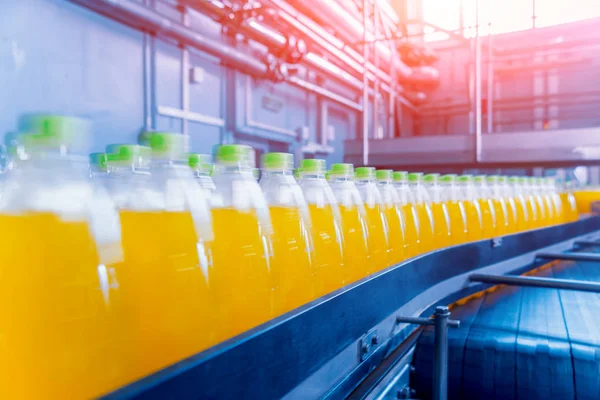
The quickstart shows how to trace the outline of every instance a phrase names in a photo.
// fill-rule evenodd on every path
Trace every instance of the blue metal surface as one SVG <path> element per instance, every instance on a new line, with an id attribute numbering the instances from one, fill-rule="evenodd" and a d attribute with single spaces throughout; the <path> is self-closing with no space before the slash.
<path id="1" fill-rule="evenodd" d="M 270 399 L 279 398 L 292 390 L 333 357 L 364 335 L 367 331 L 424 291 L 433 286 L 448 279 L 535 249 L 598 230 L 600 226 L 600 218 L 589 218 L 576 223 L 505 237 L 501 247 L 492 247 L 491 241 L 483 241 L 438 251 L 392 267 L 378 274 L 329 295 L 205 352 L 197 355 L 109 395 L 108 399 L 197 398 L 251 398 Z M 370 371 L 359 366 L 350 374 L 351 378 L 336 386 L 340 389 L 328 393 L 330 398 L 345 397 Z M 370 357 L 383 357 L 386 353 L 382 350 Z M 504 379 L 499 371 L 497 380 Z M 391 345 L 387 341 L 381 348 Z"/>
<path id="2" fill-rule="evenodd" d="M 38 112 L 76 115 L 93 119 L 95 130 L 89 151 L 102 151 L 107 144 L 118 142 L 133 142 L 142 130 L 149 128 L 182 132 L 187 119 L 190 151 L 209 152 L 213 145 L 222 141 L 244 141 L 272 150 L 296 142 L 296 138 L 281 132 L 293 132 L 302 125 L 308 127 L 309 142 L 317 142 L 320 134 L 319 118 L 320 110 L 318 97 L 286 84 L 274 84 L 268 81 L 252 81 L 248 88 L 245 77 L 219 65 L 219 60 L 193 50 L 189 51 L 189 67 L 201 67 L 204 79 L 197 83 L 183 82 L 188 69 L 182 65 L 182 49 L 175 43 L 161 39 L 156 39 L 64 0 L 0 0 L 3 22 L 0 27 L 0 133 L 16 130 L 16 121 L 21 114 Z M 340 162 L 343 158 L 343 139 L 356 131 L 356 112 L 335 105 L 336 114 L 329 117 L 329 124 L 335 126 L 336 137 L 332 144 L 334 152 L 326 156 L 329 162 Z M 191 23 L 208 37 L 225 41 L 218 24 L 197 13 L 190 13 Z M 146 6 L 156 2 L 158 11 L 176 20 L 182 20 L 179 12 L 168 1 L 143 1 Z M 188 103 L 190 115 L 183 114 Z M 181 90 L 188 85 L 187 95 Z M 281 104 L 280 109 L 269 104 Z M 166 108 L 168 114 L 158 112 Z M 222 120 L 222 127 L 214 123 Z"/>
<path id="3" fill-rule="evenodd" d="M 597 317 L 600 307 L 598 294 L 578 291 L 526 287 L 518 288 L 510 286 L 498 288 L 453 309 L 453 317 L 461 319 L 461 328 L 449 331 L 450 341 L 450 399 L 470 398 L 474 399 L 507 398 L 548 399 L 591 399 L 600 396 L 600 382 L 598 377 L 600 372 L 600 324 Z M 537 277 L 597 282 L 600 278 L 600 263 L 582 261 L 575 263 L 568 261 L 548 264 L 534 273 Z M 432 332 L 426 329 L 418 344 L 415 361 L 416 371 L 414 382 L 418 395 L 423 398 L 431 398 L 430 390 L 432 375 L 428 368 L 433 352 L 431 346 Z M 595 245 L 579 250 L 587 253 L 596 250 Z"/>

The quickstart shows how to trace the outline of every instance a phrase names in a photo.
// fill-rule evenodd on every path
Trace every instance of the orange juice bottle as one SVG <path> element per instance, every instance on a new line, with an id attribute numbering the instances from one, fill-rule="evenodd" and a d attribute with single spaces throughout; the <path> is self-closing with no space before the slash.
<path id="1" fill-rule="evenodd" d="M 415 202 L 414 205 L 417 212 L 419 223 L 420 253 L 425 253 L 433 250 L 438 247 L 435 242 L 435 223 L 428 193 L 423 184 L 423 173 L 408 173 L 408 180 L 410 189 L 415 198 Z"/>
<path id="2" fill-rule="evenodd" d="M 355 171 L 355 182 L 365 208 L 368 228 L 369 253 L 372 272 L 376 272 L 390 266 L 389 258 L 390 249 L 388 225 L 381 194 L 377 186 L 375 172 L 375 168 L 369 167 L 358 167 Z"/>
<path id="3" fill-rule="evenodd" d="M 482 213 L 478 199 L 476 188 L 474 184 L 472 175 L 460 175 L 457 179 L 459 189 L 461 190 L 467 223 L 467 237 L 469 241 L 480 241 L 483 237 L 483 220 Z"/>
<path id="4" fill-rule="evenodd" d="M 417 256 L 420 252 L 419 220 L 415 206 L 415 199 L 408 184 L 408 173 L 405 171 L 397 171 L 393 173 L 394 185 L 397 195 L 399 209 L 402 213 L 405 224 L 405 258 L 411 258 Z"/>
<path id="5" fill-rule="evenodd" d="M 311 223 L 308 208 L 301 189 L 293 175 L 293 155 L 288 153 L 265 153 L 262 158 L 260 186 L 268 203 L 273 229 L 272 243 L 273 247 L 273 259 L 270 270 L 273 279 L 274 295 L 274 309 L 276 316 L 296 308 L 316 298 L 315 285 L 316 274 L 313 262 L 313 249 L 310 235 Z"/>
<path id="6" fill-rule="evenodd" d="M 490 192 L 496 218 L 496 229 L 495 236 L 503 236 L 508 234 L 515 229 L 510 224 L 510 219 L 508 206 L 502 192 L 499 180 L 501 178 L 497 175 L 487 176 L 487 184 Z"/>
<path id="7" fill-rule="evenodd" d="M 120 298 L 122 293 L 113 265 L 122 259 L 118 213 L 106 193 L 96 189 L 89 180 L 88 166 L 69 156 L 73 142 L 88 136 L 85 121 L 73 118 L 35 115 L 22 122 L 30 133 L 18 135 L 28 159 L 19 160 L 6 179 L 0 207 L 0 255 L 0 298 L 4 307 L 0 317 L 1 352 L 0 373 L 0 399 L 41 399 L 96 398 L 126 383 L 130 379 L 125 370 L 128 352 L 125 336 L 130 327 L 122 316 Z"/>
<path id="8" fill-rule="evenodd" d="M 508 179 L 511 197 L 513 198 L 516 205 L 517 217 L 517 230 L 520 232 L 530 229 L 534 224 L 532 220 L 533 216 L 530 212 L 530 206 L 526 196 L 524 188 L 519 177 L 511 177 Z"/>
<path id="9" fill-rule="evenodd" d="M 434 231 L 436 248 L 441 248 L 450 246 L 451 242 L 451 230 L 449 213 L 442 194 L 442 189 L 438 183 L 439 174 L 435 173 L 436 174 L 428 174 L 424 176 L 423 181 L 431 202 L 431 207 L 434 220 Z"/>
<path id="10" fill-rule="evenodd" d="M 566 183 L 563 183 L 558 190 L 564 215 L 562 223 L 564 223 L 577 221 L 579 217 L 579 213 L 577 207 L 577 203 L 574 195 L 572 191 Z"/>
<path id="11" fill-rule="evenodd" d="M 331 188 L 339 206 L 342 224 L 344 257 L 344 264 L 348 271 L 351 283 L 367 276 L 374 271 L 371 267 L 369 254 L 370 254 L 367 218 L 366 213 L 362 199 L 354 181 L 354 168 L 352 164 L 342 163 L 337 164 L 333 164 L 329 176 Z"/>
<path id="12" fill-rule="evenodd" d="M 530 182 L 531 186 L 536 198 L 539 208 L 543 210 L 542 214 L 543 220 L 542 225 L 547 226 L 551 225 L 554 218 L 554 207 L 551 199 L 547 194 L 542 184 L 544 179 L 540 178 L 536 178 L 532 177 Z"/>
<path id="13" fill-rule="evenodd" d="M 381 194 L 385 216 L 388 224 L 388 232 L 389 244 L 388 263 L 391 265 L 401 262 L 406 258 L 406 225 L 403 211 L 398 204 L 399 200 L 398 195 L 393 185 L 393 170 L 376 170 L 377 186 Z"/>
<path id="14" fill-rule="evenodd" d="M 214 239 L 210 246 L 213 263 L 209 272 L 210 281 L 219 312 L 218 322 L 222 328 L 222 337 L 231 337 L 266 321 L 274 315 L 272 308 L 273 287 L 270 272 L 272 258 L 271 245 L 272 229 L 269 211 L 265 198 L 254 176 L 251 160 L 252 149 L 244 145 L 221 145 L 215 151 L 215 170 L 212 176 L 215 186 L 215 192 L 211 201 L 213 223 Z"/>
<path id="15" fill-rule="evenodd" d="M 512 234 L 520 231 L 522 227 L 519 226 L 518 219 L 517 204 L 514 198 L 511 194 L 512 191 L 509 182 L 508 177 L 504 176 L 498 176 L 498 184 L 501 195 L 505 202 L 507 210 L 508 222 L 508 233 Z"/>
<path id="16" fill-rule="evenodd" d="M 308 206 L 312 225 L 311 234 L 314 247 L 314 264 L 316 272 L 315 286 L 317 296 L 329 293 L 351 282 L 350 272 L 344 264 L 343 253 L 344 255 L 341 217 L 337 202 L 329 185 L 325 179 L 325 160 L 319 159 L 303 159 L 299 169 L 299 184 L 302 190 Z"/>
<path id="17" fill-rule="evenodd" d="M 529 177 L 520 177 L 519 180 L 520 185 L 527 203 L 527 207 L 528 215 L 530 215 L 529 224 L 529 229 L 536 229 L 542 226 L 542 222 L 543 220 L 542 215 L 543 209 L 540 210 L 538 201 L 533 193 L 530 183 Z"/>
<path id="18" fill-rule="evenodd" d="M 208 323 L 215 324 L 217 314 L 209 283 L 209 266 L 206 243 L 212 240 L 210 210 L 202 191 L 183 159 L 184 136 L 180 134 L 156 132 L 147 137 L 150 147 L 134 145 L 108 145 L 107 152 L 111 193 L 120 211 L 123 241 L 124 262 L 116 266 L 124 296 L 123 301 L 132 324 L 131 340 L 135 345 L 135 363 L 131 366 L 141 377 L 201 351 L 217 342 L 218 338 L 214 326 L 206 327 Z M 188 315 L 198 315 L 198 320 L 190 319 Z"/>
<path id="19" fill-rule="evenodd" d="M 482 175 L 474 176 L 474 182 L 477 193 L 477 197 L 481 211 L 482 216 L 483 238 L 488 239 L 494 237 L 497 231 L 497 219 L 492 199 L 492 195 L 486 182 L 486 177 Z"/>
<path id="20" fill-rule="evenodd" d="M 467 215 L 463 197 L 461 191 L 456 182 L 457 176 L 458 175 L 452 174 L 440 176 L 439 182 L 442 188 L 443 196 L 449 214 L 451 231 L 450 244 L 456 245 L 468 242 L 468 234 Z"/>

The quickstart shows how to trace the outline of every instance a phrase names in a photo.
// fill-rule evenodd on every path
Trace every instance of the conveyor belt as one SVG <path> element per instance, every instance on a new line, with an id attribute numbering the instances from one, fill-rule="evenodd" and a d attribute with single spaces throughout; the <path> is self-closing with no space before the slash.
<path id="1" fill-rule="evenodd" d="M 461 320 L 461 328 L 449 330 L 449 372 L 448 399 L 600 399 L 600 294 L 530 287 L 503 286 L 470 299 L 464 304 L 453 307 L 451 318 Z M 415 371 L 411 382 L 417 393 L 417 398 L 431 398 L 433 354 L 433 329 L 428 327 L 419 340 L 414 361 Z M 554 262 L 533 273 L 538 276 L 591 281 L 600 281 L 600 263 L 588 262 Z M 593 253 L 597 248 L 590 247 L 581 250 Z"/>

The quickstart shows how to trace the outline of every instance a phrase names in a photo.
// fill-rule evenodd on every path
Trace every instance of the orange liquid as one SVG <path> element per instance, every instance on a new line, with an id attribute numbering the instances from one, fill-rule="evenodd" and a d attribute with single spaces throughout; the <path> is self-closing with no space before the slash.
<path id="1" fill-rule="evenodd" d="M 153 372 L 202 350 L 217 342 L 215 301 L 209 290 L 208 262 L 205 250 L 198 240 L 190 212 L 145 212 L 123 211 L 121 215 L 123 249 L 125 261 L 117 267 L 124 305 L 129 319 L 135 357 L 134 374 L 141 376 Z"/>
<path id="2" fill-rule="evenodd" d="M 548 226 L 549 224 L 549 210 L 545 201 L 544 200 L 543 196 L 542 196 L 538 194 L 534 196 L 538 212 L 538 226 L 541 227 Z"/>
<path id="3" fill-rule="evenodd" d="M 448 201 L 446 204 L 450 220 L 451 235 L 450 240 L 450 245 L 456 245 L 468 242 L 467 217 L 465 207 L 461 201 Z"/>
<path id="4" fill-rule="evenodd" d="M 368 229 L 364 216 L 360 213 L 359 208 L 355 206 L 352 207 L 340 206 L 340 211 L 342 222 L 343 235 L 344 241 L 343 245 L 344 253 L 344 263 L 350 276 L 350 281 L 353 282 L 365 277 L 370 274 L 369 263 L 369 244 L 367 235 Z"/>
<path id="5" fill-rule="evenodd" d="M 560 198 L 563 211 L 563 222 L 572 222 L 577 220 L 579 215 L 578 211 L 575 197 L 572 193 L 568 192 L 563 192 L 565 193 L 560 193 Z"/>
<path id="6" fill-rule="evenodd" d="M 419 224 L 419 219 L 415 207 L 411 204 L 403 204 L 401 207 L 405 223 L 405 258 L 411 258 L 416 256 L 420 253 Z"/>
<path id="7" fill-rule="evenodd" d="M 529 211 L 530 208 L 529 203 L 525 197 L 521 196 L 515 196 L 514 199 L 516 205 L 517 217 L 517 229 L 521 232 L 530 229 L 533 224 L 532 219 L 532 215 Z"/>
<path id="8" fill-rule="evenodd" d="M 0 399 L 48 399 L 93 398 L 125 383 L 123 362 L 130 353 L 121 335 L 130 328 L 119 317 L 114 269 L 99 264 L 96 248 L 86 222 L 63 222 L 51 213 L 32 213 L 23 215 L 0 215 L 2 230 L 0 245 L 2 257 L 0 287 L 0 296 L 3 306 L 0 315 L 0 351 L 2 355 L 0 382 Z"/>
<path id="9" fill-rule="evenodd" d="M 492 199 L 492 203 L 494 211 L 496 218 L 496 229 L 495 236 L 503 236 L 508 234 L 510 229 L 509 212 L 507 205 L 503 198 L 496 199 Z"/>
<path id="10" fill-rule="evenodd" d="M 585 190 L 581 190 L 574 193 L 574 196 L 576 200 L 576 205 L 578 212 L 586 214 L 591 212 L 591 205 L 593 202 L 600 201 L 600 193 L 592 189 Z"/>
<path id="11" fill-rule="evenodd" d="M 370 262 L 369 273 L 373 273 L 388 267 L 388 251 L 389 247 L 388 238 L 388 232 L 387 221 L 383 212 L 382 207 L 378 205 L 370 206 L 365 205 L 366 215 L 366 220 L 368 227 L 368 232 L 369 254 Z"/>
<path id="12" fill-rule="evenodd" d="M 463 203 L 465 209 L 467 224 L 467 235 L 468 241 L 480 241 L 483 237 L 483 226 L 482 215 L 480 207 L 478 202 L 474 200 L 472 201 L 468 200 Z"/>
<path id="13" fill-rule="evenodd" d="M 435 248 L 443 248 L 449 246 L 451 242 L 451 237 L 450 218 L 445 203 L 432 203 L 431 207 L 433 215 L 434 220 L 434 224 Z"/>
<path id="14" fill-rule="evenodd" d="M 211 244 L 210 249 L 212 254 L 213 264 L 210 270 L 210 280 L 211 288 L 215 295 L 219 311 L 218 322 L 221 329 L 220 338 L 223 339 L 234 336 L 266 321 L 273 316 L 271 303 L 272 299 L 272 290 L 271 279 L 269 271 L 270 257 L 269 243 L 267 239 L 265 230 L 254 211 L 245 212 L 231 208 L 214 208 L 212 213 L 214 240 Z"/>
<path id="15" fill-rule="evenodd" d="M 434 221 L 433 214 L 431 208 L 428 204 L 423 203 L 415 204 L 415 207 L 419 221 L 420 249 L 421 253 L 425 253 L 430 251 L 435 248 L 434 237 Z"/>
<path id="16" fill-rule="evenodd" d="M 395 206 L 385 206 L 385 215 L 388 225 L 388 236 L 389 242 L 388 261 L 388 265 L 392 265 L 405 260 L 406 226 L 402 210 Z"/>
<path id="17" fill-rule="evenodd" d="M 518 232 L 520 228 L 518 224 L 518 217 L 517 206 L 513 197 L 509 197 L 504 199 L 507 207 L 507 213 L 509 225 L 508 226 L 508 233 L 511 234 Z"/>
<path id="18" fill-rule="evenodd" d="M 557 220 L 558 210 L 556 209 L 551 196 L 550 194 L 543 194 L 542 196 L 547 214 L 547 225 L 553 225 L 557 223 Z"/>
<path id="19" fill-rule="evenodd" d="M 350 282 L 349 272 L 343 264 L 343 251 L 341 229 L 341 222 L 336 219 L 330 205 L 319 206 L 314 204 L 310 204 L 309 209 L 312 226 L 312 236 L 315 253 L 314 263 L 316 271 L 315 285 L 317 297 L 334 291 Z"/>
<path id="20" fill-rule="evenodd" d="M 531 196 L 526 196 L 527 212 L 528 217 L 529 215 L 528 226 L 529 229 L 535 229 L 541 227 L 540 214 L 540 210 L 538 209 L 538 205 L 535 197 Z"/>
<path id="21" fill-rule="evenodd" d="M 555 212 L 554 219 L 554 224 L 558 224 L 562 223 L 565 219 L 565 211 L 562 205 L 562 201 L 560 195 L 557 193 L 552 192 L 554 193 L 550 194 L 550 196 Z"/>
<path id="22" fill-rule="evenodd" d="M 484 239 L 488 239 L 493 237 L 497 230 L 496 224 L 497 224 L 495 212 L 493 205 L 492 199 L 479 199 L 479 205 L 481 210 L 482 220 L 482 235 Z"/>

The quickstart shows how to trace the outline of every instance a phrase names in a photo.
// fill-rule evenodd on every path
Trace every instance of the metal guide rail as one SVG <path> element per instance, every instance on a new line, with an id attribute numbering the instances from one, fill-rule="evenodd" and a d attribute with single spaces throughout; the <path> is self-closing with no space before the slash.
<path id="1" fill-rule="evenodd" d="M 432 252 L 398 264 L 310 303 L 218 345 L 107 395 L 104 399 L 153 399 L 166 398 L 189 399 L 213 399 L 250 398 L 254 399 L 361 398 L 357 393 L 367 393 L 377 386 L 411 348 L 405 344 L 416 340 L 414 323 L 432 324 L 434 320 L 414 319 L 433 315 L 437 306 L 448 304 L 497 283 L 482 280 L 482 274 L 505 275 L 525 272 L 540 262 L 540 248 L 547 254 L 570 250 L 576 241 L 590 240 L 590 236 L 600 230 L 600 217 L 592 216 L 572 223 L 511 235 L 498 239 L 479 241 Z M 442 381 L 447 370 L 447 362 L 442 358 L 436 369 Z M 448 320 L 448 315 L 438 309 L 450 327 L 458 323 Z M 446 398 L 442 382 L 441 391 L 437 389 L 438 398 Z M 445 339 L 440 337 L 440 350 Z"/>

